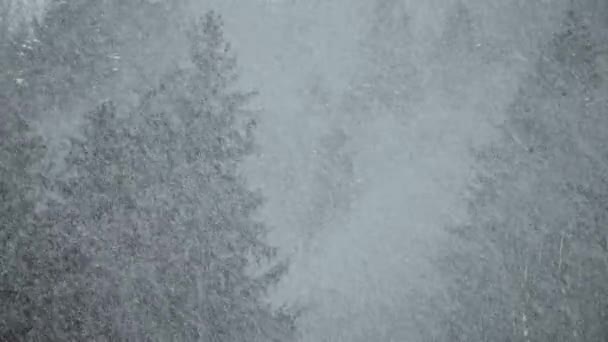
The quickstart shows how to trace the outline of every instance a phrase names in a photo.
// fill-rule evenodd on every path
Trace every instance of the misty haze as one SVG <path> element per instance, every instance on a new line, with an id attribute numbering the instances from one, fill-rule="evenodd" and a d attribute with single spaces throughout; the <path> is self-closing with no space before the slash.
<path id="1" fill-rule="evenodd" d="M 552 341 L 608 341 L 608 0 L 0 0 L 0 341 L 170 341 L 251 342 Z"/>

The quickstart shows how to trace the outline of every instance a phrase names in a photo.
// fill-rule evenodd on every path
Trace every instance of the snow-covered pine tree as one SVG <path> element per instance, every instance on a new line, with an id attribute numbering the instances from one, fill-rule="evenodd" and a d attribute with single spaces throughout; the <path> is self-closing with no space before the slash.
<path id="1" fill-rule="evenodd" d="M 446 341 L 546 341 L 601 341 L 608 336 L 605 323 L 608 316 L 608 214 L 607 199 L 608 193 L 608 156 L 606 152 L 608 121 L 608 85 L 604 71 L 608 45 L 605 21 L 595 17 L 603 13 L 572 9 L 568 14 L 561 31 L 546 45 L 533 73 L 524 80 L 501 128 L 502 140 L 478 153 L 479 171 L 478 183 L 473 187 L 470 207 L 471 223 L 453 230 L 457 241 L 444 265 L 453 301 L 447 305 Z"/>

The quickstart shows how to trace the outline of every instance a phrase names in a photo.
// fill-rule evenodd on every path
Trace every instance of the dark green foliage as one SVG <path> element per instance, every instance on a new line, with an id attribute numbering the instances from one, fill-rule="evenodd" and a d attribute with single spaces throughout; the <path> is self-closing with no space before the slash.
<path id="1" fill-rule="evenodd" d="M 445 341 L 604 341 L 608 336 L 608 251 L 606 244 L 608 233 L 608 210 L 606 199 L 608 195 L 608 157 L 606 153 L 608 124 L 608 84 L 601 77 L 602 60 L 608 46 L 605 26 L 589 26 L 593 15 L 570 12 L 562 32 L 555 35 L 536 65 L 536 73 L 525 80 L 501 130 L 504 136 L 501 142 L 479 153 L 480 174 L 471 199 L 471 224 L 453 229 L 458 252 L 450 253 L 450 261 L 444 261 L 445 273 L 449 275 L 451 297 L 457 299 L 445 320 Z"/>

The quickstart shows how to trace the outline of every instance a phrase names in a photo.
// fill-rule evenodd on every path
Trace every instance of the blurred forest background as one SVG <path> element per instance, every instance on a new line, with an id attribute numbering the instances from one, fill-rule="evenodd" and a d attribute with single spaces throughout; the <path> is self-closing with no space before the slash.
<path id="1" fill-rule="evenodd" d="M 606 341 L 608 337 L 608 31 L 608 3 L 602 0 L 509 1 L 455 0 L 331 0 L 178 1 L 174 0 L 0 0 L 0 341 L 552 341 Z"/>

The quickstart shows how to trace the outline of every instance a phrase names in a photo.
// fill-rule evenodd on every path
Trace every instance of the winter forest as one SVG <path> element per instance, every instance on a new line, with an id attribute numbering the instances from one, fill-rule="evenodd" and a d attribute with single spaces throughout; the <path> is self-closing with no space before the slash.
<path id="1" fill-rule="evenodd" d="M 597 0 L 0 0 L 0 341 L 112 341 L 297 342 L 608 341 L 608 1 Z"/>

